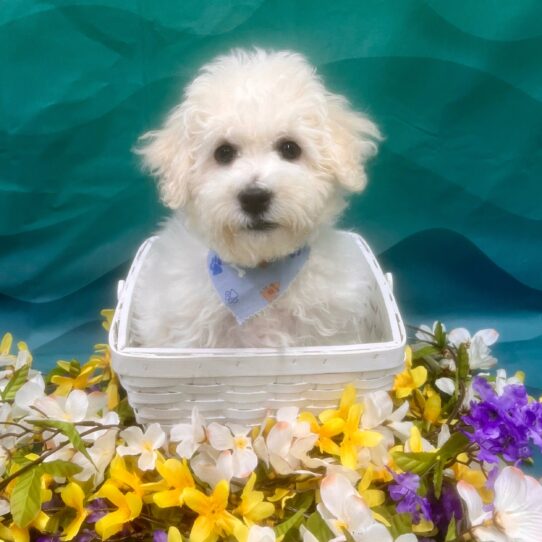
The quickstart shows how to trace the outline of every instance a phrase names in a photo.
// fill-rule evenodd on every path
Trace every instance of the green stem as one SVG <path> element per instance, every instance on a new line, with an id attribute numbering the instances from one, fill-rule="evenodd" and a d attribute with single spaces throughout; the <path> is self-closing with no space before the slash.
<path id="1" fill-rule="evenodd" d="M 25 465 L 20 469 L 9 476 L 0 483 L 0 491 L 4 489 L 13 480 L 44 462 L 47 458 L 62 448 L 71 443 L 69 439 L 59 444 L 57 448 L 51 450 L 45 453 L 35 460 Z M 99 425 L 80 434 L 81 438 L 100 430 L 118 428 L 118 425 Z"/>

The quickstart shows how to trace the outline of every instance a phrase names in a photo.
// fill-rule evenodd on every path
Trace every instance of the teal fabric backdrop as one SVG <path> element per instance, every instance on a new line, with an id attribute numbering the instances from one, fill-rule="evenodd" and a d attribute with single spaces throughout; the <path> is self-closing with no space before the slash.
<path id="1" fill-rule="evenodd" d="M 202 63 L 233 47 L 254 45 L 300 50 L 317 66 L 331 88 L 348 96 L 356 107 L 367 110 L 387 137 L 370 169 L 370 183 L 365 193 L 354 199 L 343 223 L 360 231 L 379 254 L 383 266 L 394 273 L 397 295 L 408 324 L 444 319 L 448 326 L 496 327 L 503 337 L 497 352 L 506 367 L 527 369 L 529 385 L 542 389 L 542 27 L 542 4 L 538 1 L 409 1 L 181 0 L 76 0 L 72 1 L 2 0 L 0 11 L 0 327 L 28 340 L 42 368 L 58 357 L 85 356 L 95 341 L 104 340 L 97 311 L 115 303 L 115 282 L 124 274 L 139 243 L 154 231 L 165 211 L 158 204 L 153 183 L 140 173 L 131 149 L 140 133 L 158 124 Z"/>

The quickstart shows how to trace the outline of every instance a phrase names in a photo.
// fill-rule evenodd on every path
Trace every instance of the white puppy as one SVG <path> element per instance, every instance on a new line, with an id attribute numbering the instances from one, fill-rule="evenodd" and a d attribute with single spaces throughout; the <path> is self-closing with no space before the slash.
<path id="1" fill-rule="evenodd" d="M 343 239 L 332 227 L 345 205 L 346 193 L 362 191 L 367 181 L 363 163 L 376 152 L 376 142 L 380 137 L 378 129 L 366 116 L 353 111 L 343 97 L 329 92 L 303 56 L 290 52 L 257 51 L 236 50 L 209 63 L 186 89 L 182 103 L 170 113 L 161 129 L 144 134 L 139 151 L 148 170 L 157 177 L 162 201 L 175 212 L 165 224 L 142 269 L 134 295 L 133 344 L 151 347 L 273 347 L 363 343 L 363 320 L 369 317 L 367 276 Z M 309 247 L 308 258 L 286 290 L 264 308 L 240 324 L 213 284 L 208 267 L 209 249 L 213 250 L 225 264 L 232 264 L 242 278 L 245 271 L 283 260 L 302 247 Z"/>

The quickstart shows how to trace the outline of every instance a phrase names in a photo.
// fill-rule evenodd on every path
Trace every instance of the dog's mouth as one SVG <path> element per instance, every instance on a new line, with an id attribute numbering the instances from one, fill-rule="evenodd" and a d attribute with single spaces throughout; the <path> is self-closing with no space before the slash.
<path id="1" fill-rule="evenodd" d="M 277 223 L 268 221 L 261 219 L 256 219 L 247 225 L 246 229 L 250 231 L 259 231 L 257 232 L 269 231 L 278 228 L 279 225 Z"/>

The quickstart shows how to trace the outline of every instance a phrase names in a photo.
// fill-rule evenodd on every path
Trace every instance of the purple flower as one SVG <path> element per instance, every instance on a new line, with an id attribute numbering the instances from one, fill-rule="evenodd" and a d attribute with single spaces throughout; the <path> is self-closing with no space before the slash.
<path id="1" fill-rule="evenodd" d="M 162 530 L 155 530 L 153 534 L 153 542 L 167 542 L 167 537 L 168 539 L 166 532 Z"/>
<path id="2" fill-rule="evenodd" d="M 60 536 L 56 534 L 52 535 L 48 535 L 40 536 L 36 539 L 36 542 L 60 542 Z"/>
<path id="3" fill-rule="evenodd" d="M 89 523 L 95 523 L 100 519 L 107 514 L 108 510 L 108 504 L 106 500 L 102 498 L 98 498 L 89 502 L 87 506 L 91 511 L 86 520 Z"/>
<path id="4" fill-rule="evenodd" d="M 388 489 L 391 498 L 397 503 L 397 512 L 402 513 L 411 513 L 414 523 L 419 523 L 421 513 L 426 519 L 431 520 L 431 510 L 427 499 L 416 494 L 420 484 L 420 479 L 418 475 L 412 473 L 396 474 L 391 472 L 396 484 L 391 484 Z"/>
<path id="5" fill-rule="evenodd" d="M 530 402 L 524 385 L 509 385 L 504 388 L 502 395 L 498 395 L 491 385 L 484 378 L 478 377 L 473 380 L 473 387 L 480 397 L 481 401 L 471 403 L 469 413 L 462 417 L 462 421 L 469 426 L 464 433 L 473 443 L 477 444 L 480 450 L 478 455 L 481 460 L 491 463 L 497 463 L 501 455 L 506 461 L 517 463 L 526 460 L 532 456 L 531 444 L 535 444 L 542 449 L 542 404 Z"/>
<path id="6" fill-rule="evenodd" d="M 431 513 L 432 521 L 441 533 L 446 533 L 449 525 L 454 517 L 457 523 L 463 516 L 462 506 L 461 501 L 456 489 L 455 485 L 444 483 L 442 487 L 440 498 L 436 498 L 432 487 L 429 493 L 428 497 Z"/>

